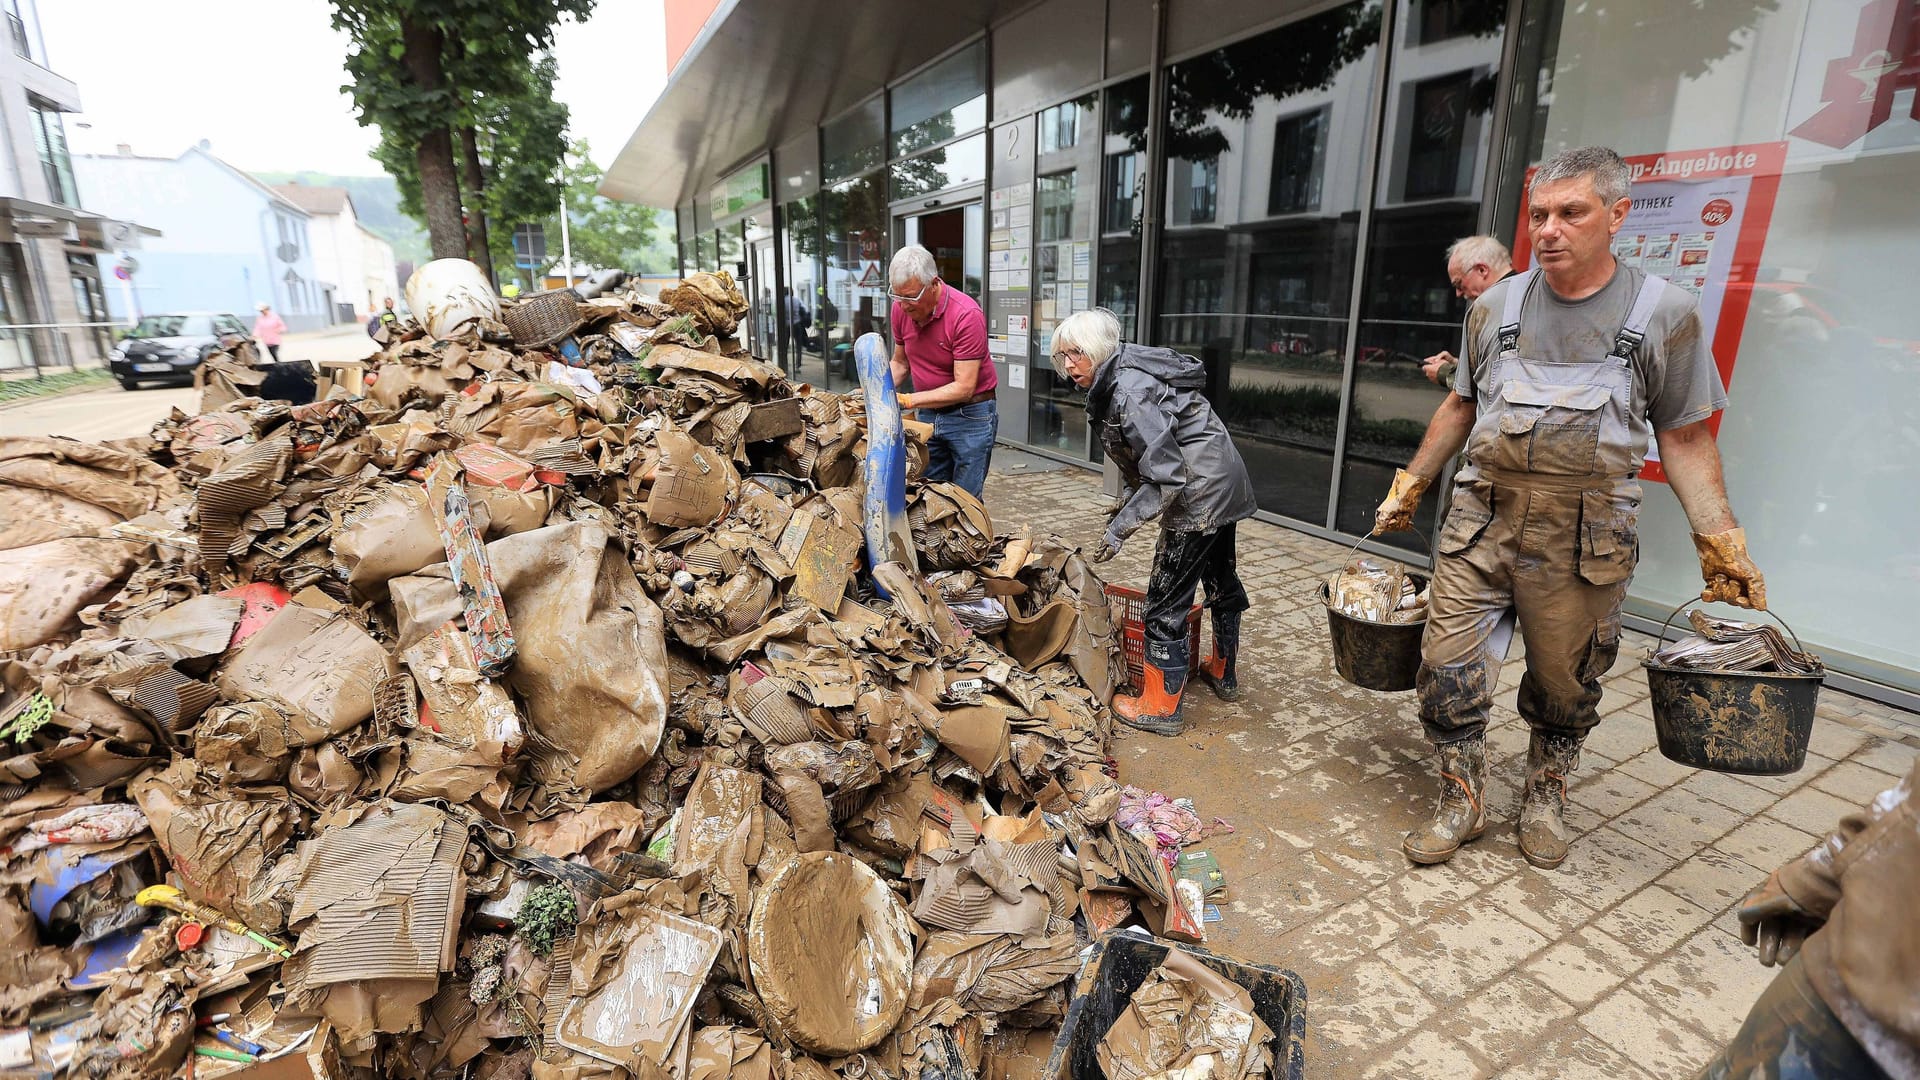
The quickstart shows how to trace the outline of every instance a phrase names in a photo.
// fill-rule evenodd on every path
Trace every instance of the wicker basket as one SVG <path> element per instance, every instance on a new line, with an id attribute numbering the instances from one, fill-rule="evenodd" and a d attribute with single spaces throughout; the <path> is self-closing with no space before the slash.
<path id="1" fill-rule="evenodd" d="M 515 344 L 523 348 L 544 348 L 560 341 L 575 332 L 584 322 L 579 301 L 571 290 L 563 289 L 530 295 L 503 306 L 502 319 L 511 333 Z"/>

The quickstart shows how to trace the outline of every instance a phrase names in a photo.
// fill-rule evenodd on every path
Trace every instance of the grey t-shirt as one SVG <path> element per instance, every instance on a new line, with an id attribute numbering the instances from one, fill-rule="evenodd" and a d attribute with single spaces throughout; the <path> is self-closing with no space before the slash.
<path id="1" fill-rule="evenodd" d="M 1644 444 L 1651 434 L 1704 420 L 1728 404 L 1692 295 L 1677 287 L 1668 287 L 1662 294 L 1634 364 L 1632 426 L 1634 436 Z M 1533 288 L 1522 305 L 1518 353 L 1532 360 L 1563 363 L 1598 362 L 1606 357 L 1646 276 L 1640 269 L 1619 266 L 1608 284 L 1585 300 L 1567 301 L 1554 294 L 1542 274 L 1532 275 Z M 1499 355 L 1498 330 L 1508 291 L 1520 278 L 1512 276 L 1490 287 L 1470 308 L 1466 322 L 1464 362 L 1459 365 L 1453 384 L 1454 392 L 1476 401 L 1484 409 L 1495 390 L 1484 382 L 1489 360 Z"/>

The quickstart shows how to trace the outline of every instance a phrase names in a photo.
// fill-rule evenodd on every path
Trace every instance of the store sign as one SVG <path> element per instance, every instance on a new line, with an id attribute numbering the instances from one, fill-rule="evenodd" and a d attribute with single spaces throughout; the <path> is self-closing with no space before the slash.
<path id="1" fill-rule="evenodd" d="M 1631 208 L 1612 245 L 1618 261 L 1659 276 L 1693 296 L 1723 384 L 1729 387 L 1751 296 L 1751 289 L 1735 287 L 1756 280 L 1786 150 L 1782 142 L 1626 157 L 1625 161 L 1632 173 Z M 1514 249 L 1514 266 L 1523 270 L 1532 264 L 1526 197 L 1523 193 Z M 1649 448 L 1644 478 L 1665 482 L 1655 446 Z M 1529 191 L 1537 168 L 1530 167 L 1525 180 Z M 1721 417 L 1718 413 L 1708 423 L 1717 434 Z"/>
<path id="2" fill-rule="evenodd" d="M 711 216 L 716 223 L 770 200 L 766 162 L 759 162 L 735 171 L 710 189 L 709 198 Z"/>
<path id="3" fill-rule="evenodd" d="M 1791 129 L 1794 136 L 1837 149 L 1845 149 L 1885 124 L 1892 117 L 1896 93 L 1904 89 L 1912 94 L 1907 115 L 1920 121 L 1920 6 L 1909 0 L 1872 0 L 1859 9 L 1853 27 L 1852 49 L 1827 61 L 1820 91 L 1821 109 Z M 1833 18 L 1826 25 L 1844 24 Z"/>

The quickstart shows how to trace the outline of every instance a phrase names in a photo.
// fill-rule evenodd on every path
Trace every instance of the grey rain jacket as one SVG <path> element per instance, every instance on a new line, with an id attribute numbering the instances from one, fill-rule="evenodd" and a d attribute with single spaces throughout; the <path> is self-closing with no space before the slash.
<path id="1" fill-rule="evenodd" d="M 1225 426 L 1201 392 L 1207 378 L 1200 360 L 1168 349 L 1123 343 L 1115 356 L 1098 368 L 1089 391 L 1089 418 L 1106 454 L 1116 462 L 1127 488 L 1123 504 L 1107 529 L 1110 539 L 1120 542 L 1158 515 L 1166 531 L 1209 532 L 1251 516 L 1257 508 L 1247 469 Z"/>

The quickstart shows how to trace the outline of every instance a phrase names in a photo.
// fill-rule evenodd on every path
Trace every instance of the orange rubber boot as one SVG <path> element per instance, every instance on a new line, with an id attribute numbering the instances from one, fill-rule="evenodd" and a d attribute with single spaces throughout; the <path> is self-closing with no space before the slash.
<path id="1" fill-rule="evenodd" d="M 1118 696 L 1113 699 L 1112 708 L 1118 718 L 1128 726 L 1160 735 L 1174 736 L 1183 733 L 1184 723 L 1181 714 L 1184 678 L 1176 678 L 1173 690 L 1168 690 L 1166 674 L 1158 667 L 1148 663 L 1143 670 L 1144 691 L 1138 697 Z"/>

